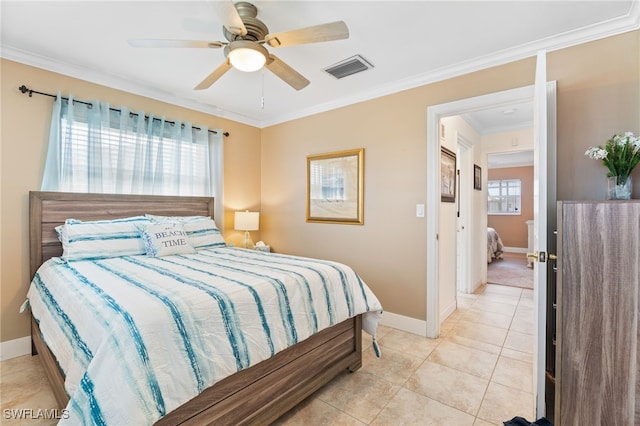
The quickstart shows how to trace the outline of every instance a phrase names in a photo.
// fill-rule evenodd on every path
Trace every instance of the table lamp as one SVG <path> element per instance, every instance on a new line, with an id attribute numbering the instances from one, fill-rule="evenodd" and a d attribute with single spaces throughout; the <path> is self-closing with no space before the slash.
<path id="1" fill-rule="evenodd" d="M 235 230 L 245 231 L 244 235 L 243 248 L 254 248 L 255 245 L 251 239 L 249 231 L 255 231 L 259 229 L 259 212 L 249 212 L 248 210 L 243 212 L 235 212 L 234 225 Z"/>

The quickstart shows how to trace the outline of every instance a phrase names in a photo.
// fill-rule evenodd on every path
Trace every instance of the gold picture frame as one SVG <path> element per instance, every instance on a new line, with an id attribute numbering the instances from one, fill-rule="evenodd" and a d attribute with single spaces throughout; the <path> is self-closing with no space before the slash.
<path id="1" fill-rule="evenodd" d="M 363 225 L 363 215 L 364 173 L 364 148 L 355 149 L 316 155 L 307 155 L 307 181 L 306 222 L 352 224 Z"/>

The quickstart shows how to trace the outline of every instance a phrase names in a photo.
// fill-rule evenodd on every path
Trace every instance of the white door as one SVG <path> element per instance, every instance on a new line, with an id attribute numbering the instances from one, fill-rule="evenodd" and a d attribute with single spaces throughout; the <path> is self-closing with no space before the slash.
<path id="1" fill-rule="evenodd" d="M 534 89 L 534 232 L 533 252 L 527 255 L 534 259 L 534 285 L 535 319 L 537 326 L 537 335 L 535 343 L 534 352 L 536 359 L 534 363 L 534 387 L 536 418 L 543 417 L 545 409 L 545 367 L 547 274 L 547 222 L 548 206 L 547 179 L 548 175 L 547 158 L 550 133 L 548 123 L 549 111 L 553 114 L 552 122 L 555 123 L 555 84 L 548 85 L 546 77 L 546 51 L 540 51 L 537 55 L 535 84 Z M 553 96 L 549 97 L 548 89 Z M 554 139 L 551 146 L 555 146 Z"/>
<path id="2" fill-rule="evenodd" d="M 473 262 L 469 261 L 472 257 L 472 237 L 474 229 L 472 225 L 471 218 L 473 205 L 472 200 L 473 190 L 471 187 L 473 172 L 473 145 L 460 135 L 457 136 L 458 147 L 457 154 L 459 175 L 457 180 L 459 189 L 457 199 L 458 206 L 457 229 L 457 291 L 464 293 L 471 293 L 473 290 L 472 268 Z"/>

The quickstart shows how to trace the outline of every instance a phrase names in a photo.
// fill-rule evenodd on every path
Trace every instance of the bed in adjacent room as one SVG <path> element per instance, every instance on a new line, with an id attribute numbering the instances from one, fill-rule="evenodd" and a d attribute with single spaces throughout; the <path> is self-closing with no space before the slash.
<path id="1" fill-rule="evenodd" d="M 361 366 L 361 328 L 374 335 L 382 309 L 374 294 L 351 268 L 337 262 L 227 247 L 214 223 L 212 198 L 31 192 L 30 201 L 31 284 L 27 300 L 32 313 L 32 341 L 41 356 L 58 402 L 66 411 L 60 424 L 269 424 L 344 370 L 355 371 Z"/>
<path id="2" fill-rule="evenodd" d="M 500 236 L 496 230 L 491 227 L 487 227 L 487 263 L 491 263 L 495 259 L 503 259 L 503 254 L 504 246 Z"/>

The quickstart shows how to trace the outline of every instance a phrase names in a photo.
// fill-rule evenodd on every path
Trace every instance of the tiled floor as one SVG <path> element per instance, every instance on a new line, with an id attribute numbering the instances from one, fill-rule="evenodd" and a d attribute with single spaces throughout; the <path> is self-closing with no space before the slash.
<path id="1" fill-rule="evenodd" d="M 376 358 L 371 347 L 371 339 L 366 333 L 363 342 L 363 367 L 353 374 L 345 373 L 317 392 L 276 423 L 283 426 L 296 425 L 502 425 L 504 421 L 519 415 L 533 421 L 532 371 L 534 332 L 533 291 L 524 289 L 489 284 L 474 295 L 458 295 L 458 309 L 442 324 L 442 336 L 437 339 L 429 339 L 387 327 L 380 327 L 378 340 L 382 349 L 382 358 Z M 54 406 L 54 400 L 37 358 L 25 356 L 0 363 L 1 377 L 2 425 L 45 425 L 53 422 L 45 420 L 21 422 L 7 419 L 7 408 L 49 409 Z"/>
<path id="2" fill-rule="evenodd" d="M 370 348 L 371 339 L 365 334 L 363 367 L 353 375 L 347 373 L 330 383 L 277 423 L 281 425 L 315 424 L 321 425 L 500 425 L 518 415 L 533 421 L 534 410 L 533 383 L 533 347 L 535 331 L 532 290 L 488 284 L 480 290 L 479 294 L 458 296 L 458 310 L 447 319 L 441 328 L 442 336 L 434 340 L 390 328 L 380 327 L 378 340 L 382 348 L 382 358 L 376 358 Z"/>

